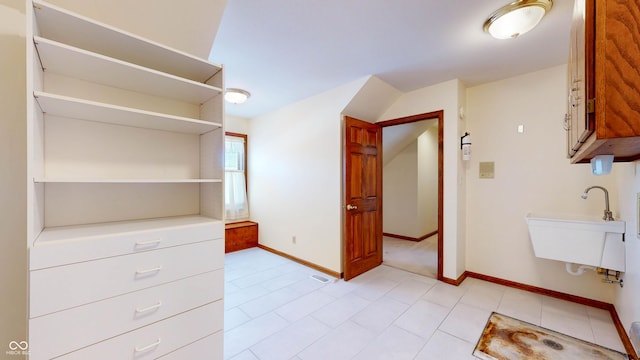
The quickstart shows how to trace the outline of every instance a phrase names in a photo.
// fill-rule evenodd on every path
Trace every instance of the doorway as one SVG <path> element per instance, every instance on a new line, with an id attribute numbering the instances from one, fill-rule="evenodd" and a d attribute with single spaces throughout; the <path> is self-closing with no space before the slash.
<path id="1" fill-rule="evenodd" d="M 383 136 L 382 148 L 383 162 L 383 264 L 433 278 L 437 278 L 437 272 L 438 186 L 438 119 L 428 119 L 414 122 L 389 126 L 382 128 Z"/>

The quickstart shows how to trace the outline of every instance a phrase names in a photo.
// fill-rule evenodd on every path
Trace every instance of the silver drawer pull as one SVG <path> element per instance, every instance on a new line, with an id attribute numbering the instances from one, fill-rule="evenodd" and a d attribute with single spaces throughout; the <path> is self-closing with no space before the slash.
<path id="1" fill-rule="evenodd" d="M 155 240 L 137 241 L 136 240 L 135 246 L 138 247 L 143 247 L 148 246 L 157 245 L 163 240 L 159 239 L 153 239 Z"/>
<path id="2" fill-rule="evenodd" d="M 159 338 L 153 343 L 145 346 L 139 347 L 141 346 L 136 346 L 135 348 L 135 352 L 143 352 L 148 350 L 159 345 L 161 343 L 161 339 Z"/>
<path id="3" fill-rule="evenodd" d="M 162 302 L 160 301 L 159 300 L 156 304 L 149 306 L 145 308 L 136 308 L 135 312 L 136 311 L 138 313 L 142 313 L 157 309 L 161 307 L 162 306 Z"/>
<path id="4" fill-rule="evenodd" d="M 142 270 L 138 270 L 137 269 L 136 274 L 141 275 L 160 271 L 162 268 L 162 266 L 158 266 L 153 268 Z"/>

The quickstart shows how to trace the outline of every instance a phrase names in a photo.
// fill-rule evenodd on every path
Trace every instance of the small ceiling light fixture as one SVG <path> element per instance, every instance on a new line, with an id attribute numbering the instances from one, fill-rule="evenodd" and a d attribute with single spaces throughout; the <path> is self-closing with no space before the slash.
<path id="1" fill-rule="evenodd" d="M 227 88 L 224 97 L 227 102 L 235 104 L 241 104 L 245 102 L 250 96 L 250 93 L 244 90 L 235 88 Z"/>
<path id="2" fill-rule="evenodd" d="M 518 0 L 502 7 L 491 14 L 484 24 L 484 31 L 498 39 L 504 39 L 515 38 L 531 30 L 540 22 L 543 17 L 551 8 L 553 4 L 553 0 Z"/>

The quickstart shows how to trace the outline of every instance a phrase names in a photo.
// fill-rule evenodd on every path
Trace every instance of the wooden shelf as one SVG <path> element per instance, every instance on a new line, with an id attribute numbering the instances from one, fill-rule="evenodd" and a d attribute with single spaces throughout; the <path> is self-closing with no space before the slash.
<path id="1" fill-rule="evenodd" d="M 176 99 L 191 103 L 201 104 L 221 93 L 221 89 L 198 82 L 182 78 L 155 70 L 146 68 L 102 55 L 90 52 L 51 40 L 40 37 L 34 37 L 34 42 L 41 62 L 41 66 L 45 72 L 53 72 L 75 78 L 110 86 L 163 97 Z"/>
<path id="2" fill-rule="evenodd" d="M 148 184 L 193 183 L 221 183 L 222 179 L 160 179 L 156 178 L 152 179 L 116 179 L 102 178 L 96 179 L 90 178 L 86 179 L 80 178 L 34 178 L 34 183 L 94 183 L 98 184 L 102 183 L 109 184 L 132 184 L 136 183 L 143 184 Z"/>
<path id="3" fill-rule="evenodd" d="M 167 47 L 160 44 L 71 12 L 45 2 L 37 0 L 33 2 L 40 35 L 46 38 L 110 57 L 195 81 L 204 83 L 220 71 L 222 67 L 178 50 Z"/>
<path id="4" fill-rule="evenodd" d="M 37 91 L 35 90 L 34 95 L 44 113 L 70 118 L 127 126 L 176 132 L 202 134 L 222 127 L 219 123 L 210 122 L 148 111 L 97 102 Z"/>

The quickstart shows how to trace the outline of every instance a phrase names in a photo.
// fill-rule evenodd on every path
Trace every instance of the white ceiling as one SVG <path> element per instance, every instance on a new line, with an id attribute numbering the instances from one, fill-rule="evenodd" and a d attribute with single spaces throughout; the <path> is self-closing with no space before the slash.
<path id="1" fill-rule="evenodd" d="M 496 40 L 483 32 L 482 25 L 490 14 L 511 0 L 230 0 L 227 5 L 213 45 L 210 60 L 225 65 L 226 86 L 245 89 L 253 95 L 244 105 L 226 105 L 227 114 L 251 118 L 366 76 L 374 75 L 403 92 L 407 92 L 456 78 L 471 86 L 566 63 L 573 0 L 555 0 L 553 7 L 536 29 L 516 39 Z"/>

